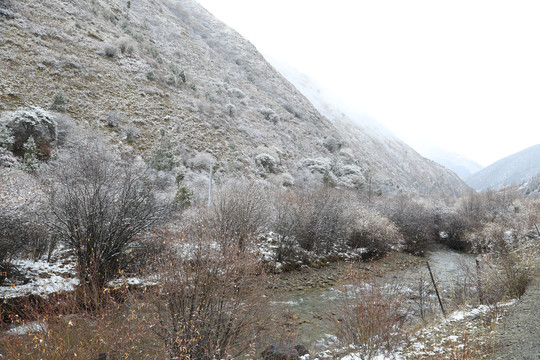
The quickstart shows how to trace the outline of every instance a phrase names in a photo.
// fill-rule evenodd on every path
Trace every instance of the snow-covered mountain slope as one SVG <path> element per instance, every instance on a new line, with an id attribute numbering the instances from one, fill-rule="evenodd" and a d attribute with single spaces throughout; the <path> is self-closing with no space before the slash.
<path id="1" fill-rule="evenodd" d="M 514 183 L 519 184 L 528 181 L 540 173 L 540 144 L 531 147 L 502 159 L 485 168 L 466 179 L 467 183 L 476 190 L 494 189 L 506 185 Z"/>
<path id="2" fill-rule="evenodd" d="M 458 194 L 468 189 L 454 174 L 427 160 L 399 142 L 379 140 L 352 124 L 325 117 L 293 86 L 266 61 L 249 42 L 218 20 L 193 0 L 104 0 L 82 1 L 58 0 L 39 1 L 23 0 L 3 0 L 0 4 L 0 110 L 11 111 L 30 106 L 49 107 L 54 95 L 61 92 L 66 100 L 67 113 L 77 124 L 90 128 L 112 143 L 123 143 L 144 156 L 152 146 L 166 138 L 170 142 L 188 182 L 204 179 L 210 158 L 214 160 L 217 180 L 228 177 L 245 176 L 287 185 L 320 182 L 324 177 L 338 186 L 362 189 L 369 180 L 371 189 L 380 193 L 411 192 L 426 194 Z"/>

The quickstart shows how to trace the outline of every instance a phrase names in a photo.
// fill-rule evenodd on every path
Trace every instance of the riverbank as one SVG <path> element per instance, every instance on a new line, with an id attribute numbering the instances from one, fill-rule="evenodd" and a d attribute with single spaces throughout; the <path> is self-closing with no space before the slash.
<path id="1" fill-rule="evenodd" d="M 284 291 L 301 291 L 311 289 L 323 289 L 332 287 L 344 283 L 350 275 L 351 270 L 363 274 L 369 274 L 380 277 L 390 272 L 412 269 L 422 266 L 425 262 L 425 258 L 402 252 L 394 251 L 379 259 L 365 262 L 361 261 L 344 261 L 332 262 L 321 268 L 303 267 L 297 270 L 277 274 L 272 276 L 272 283 L 273 289 Z"/>

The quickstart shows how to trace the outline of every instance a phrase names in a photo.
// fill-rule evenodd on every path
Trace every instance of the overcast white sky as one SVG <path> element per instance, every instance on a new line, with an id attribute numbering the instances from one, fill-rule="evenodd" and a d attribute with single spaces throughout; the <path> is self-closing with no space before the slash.
<path id="1" fill-rule="evenodd" d="M 466 156 L 484 166 L 540 142 L 540 1 L 455 0 L 449 1 L 423 0 L 197 0 L 208 10 L 248 39 L 261 51 L 305 73 L 358 109 L 379 122 L 414 147 L 420 142 L 430 142 L 446 149 Z"/>

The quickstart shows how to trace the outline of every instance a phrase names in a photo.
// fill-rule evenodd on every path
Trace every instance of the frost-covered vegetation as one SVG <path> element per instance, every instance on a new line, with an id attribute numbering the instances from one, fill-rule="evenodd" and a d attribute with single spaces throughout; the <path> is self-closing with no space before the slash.
<path id="1" fill-rule="evenodd" d="M 538 201 L 510 189 L 441 200 L 442 194 L 459 195 L 467 188 L 454 175 L 424 159 L 400 142 L 371 137 L 351 125 L 324 118 L 241 37 L 213 18 L 192 0 L 122 1 L 0 1 L 0 28 L 2 32 L 0 112 L 0 358 L 92 359 L 106 353 L 111 358 L 255 358 L 264 353 L 267 357 L 306 353 L 287 324 L 293 314 L 274 314 L 268 304 L 275 293 L 277 275 L 321 267 L 344 260 L 362 267 L 399 250 L 420 255 L 436 241 L 460 249 L 481 253 L 479 269 L 452 291 L 456 304 L 492 303 L 521 295 L 537 266 Z M 345 311 L 331 315 L 341 345 L 365 358 L 390 353 L 402 344 L 394 329 L 405 329 L 399 294 L 386 291 L 374 282 L 370 293 L 350 292 Z M 390 306 L 394 311 L 387 313 L 379 311 Z"/>
<path id="2" fill-rule="evenodd" d="M 111 146 L 78 128 L 60 142 L 53 137 L 57 117 L 35 109 L 9 116 L 3 123 L 3 149 L 15 160 L 0 169 L 0 221 L 2 322 L 17 324 L 37 321 L 38 326 L 28 326 L 28 334 L 2 333 L 2 337 L 11 339 L 0 348 L 0 353 L 9 358 L 20 352 L 60 358 L 77 354 L 122 354 L 134 357 L 150 353 L 171 358 L 251 357 L 261 353 L 271 342 L 282 345 L 267 349 L 266 353 L 287 347 L 284 326 L 268 310 L 267 300 L 271 299 L 273 274 L 309 267 L 318 268 L 336 261 L 375 261 L 393 251 L 421 255 L 431 244 L 439 243 L 478 254 L 479 266 L 457 282 L 447 297 L 456 306 L 490 306 L 522 295 L 538 268 L 540 201 L 513 188 L 469 194 L 458 199 L 421 198 L 404 195 L 391 197 L 375 196 L 320 180 L 317 185 L 291 184 L 286 186 L 261 178 L 215 178 L 210 196 L 208 186 L 211 156 L 202 152 L 187 160 L 172 153 L 164 131 L 161 135 L 162 140 L 141 159 L 128 149 Z M 405 307 L 409 296 L 378 282 L 352 275 L 353 288 L 343 296 L 342 311 L 331 316 L 338 348 L 353 345 L 355 358 L 370 359 L 404 350 L 410 316 Z M 34 167 L 25 166 L 25 154 L 12 151 L 15 140 L 26 138 L 47 139 L 48 156 L 40 156 L 37 147 Z M 131 345 L 116 339 L 108 326 L 125 333 Z M 259 166 L 271 169 L 268 153 L 261 153 Z M 26 134 L 13 124 L 29 121 Z M 82 338 L 78 335 L 82 330 L 96 335 Z M 81 321 L 81 317 L 92 318 L 91 322 Z"/>

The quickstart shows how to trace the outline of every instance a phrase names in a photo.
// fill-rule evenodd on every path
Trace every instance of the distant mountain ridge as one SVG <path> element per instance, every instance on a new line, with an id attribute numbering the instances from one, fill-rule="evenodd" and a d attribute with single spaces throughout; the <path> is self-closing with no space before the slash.
<path id="1" fill-rule="evenodd" d="M 540 143 L 502 159 L 479 171 L 466 179 L 467 184 L 477 190 L 493 189 L 498 188 L 504 185 L 508 185 L 513 183 L 520 184 L 531 179 L 540 173 Z"/>
<path id="2" fill-rule="evenodd" d="M 442 165 L 451 170 L 455 173 L 463 180 L 469 177 L 483 168 L 481 165 L 470 159 L 462 155 L 439 148 L 432 145 L 427 145 L 425 146 L 420 146 L 416 148 L 419 153 L 425 157 L 430 159 Z"/>

